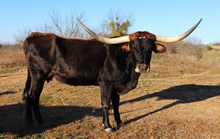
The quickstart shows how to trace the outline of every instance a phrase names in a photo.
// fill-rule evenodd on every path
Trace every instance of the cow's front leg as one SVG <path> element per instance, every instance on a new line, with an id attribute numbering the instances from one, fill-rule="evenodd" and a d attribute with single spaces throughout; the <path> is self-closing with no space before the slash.
<path id="1" fill-rule="evenodd" d="M 120 116 L 119 109 L 120 96 L 118 95 L 116 90 L 114 89 L 112 92 L 111 97 L 114 113 L 114 118 L 117 124 L 117 129 L 118 129 L 124 125 L 124 124 L 121 120 Z"/>
<path id="2" fill-rule="evenodd" d="M 110 104 L 111 94 L 113 86 L 114 85 L 109 84 L 111 83 L 105 83 L 107 82 L 103 83 L 104 82 L 100 83 L 101 95 L 101 102 L 103 113 L 104 113 L 103 118 L 103 126 L 106 132 L 112 132 L 114 131 L 111 126 L 109 120 L 109 110 Z"/>

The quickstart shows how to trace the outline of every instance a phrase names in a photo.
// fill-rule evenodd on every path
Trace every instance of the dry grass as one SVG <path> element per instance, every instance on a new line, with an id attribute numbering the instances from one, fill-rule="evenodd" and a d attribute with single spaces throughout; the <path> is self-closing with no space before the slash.
<path id="1" fill-rule="evenodd" d="M 211 67 L 215 67 L 220 68 L 220 50 L 216 49 L 210 49 L 212 50 L 208 50 L 204 52 L 203 53 L 203 58 L 202 59 L 205 63 L 206 64 L 210 66 Z"/>
<path id="2" fill-rule="evenodd" d="M 167 50 L 166 54 L 170 54 L 169 55 L 174 57 L 176 60 L 181 61 L 185 61 L 186 63 L 190 62 L 188 63 L 196 65 L 201 65 L 205 67 L 209 67 L 211 66 L 214 68 L 219 68 L 220 66 L 220 62 L 219 64 L 220 58 L 220 52 L 218 49 L 214 49 L 208 45 L 207 46 L 205 45 L 194 44 L 189 42 L 178 42 L 180 43 L 164 44 L 167 45 Z"/>
<path id="3" fill-rule="evenodd" d="M 178 53 L 172 54 L 165 54 L 153 55 L 151 69 L 151 73 L 141 75 L 137 88 L 125 95 L 121 96 L 121 101 L 120 110 L 122 119 L 126 125 L 114 133 L 110 134 L 106 133 L 101 127 L 102 116 L 102 112 L 100 108 L 100 100 L 99 87 L 93 86 L 89 86 L 83 87 L 79 86 L 75 87 L 62 84 L 55 80 L 45 85 L 41 98 L 41 109 L 46 125 L 42 127 L 35 126 L 34 128 L 30 129 L 25 128 L 22 117 L 22 104 L 21 95 L 23 90 L 26 77 L 26 71 L 24 67 L 13 73 L 8 73 L 0 74 L 0 138 L 16 138 L 20 137 L 25 138 L 146 138 L 159 139 L 157 138 L 193 139 L 220 138 L 219 129 L 220 131 L 220 112 L 220 81 L 220 74 L 218 66 L 213 66 L 220 56 L 218 51 L 202 51 L 202 57 L 199 59 L 192 59 Z M 109 119 L 113 126 L 116 126 L 113 119 L 112 111 Z M 208 59 L 214 62 L 209 64 Z M 216 58 L 214 61 L 212 57 Z"/>
<path id="4" fill-rule="evenodd" d="M 11 45 L 13 46 L 2 46 L 0 49 L 0 68 L 3 69 L 7 69 L 18 68 L 26 65 L 24 57 L 24 54 L 21 46 L 15 46 Z"/>

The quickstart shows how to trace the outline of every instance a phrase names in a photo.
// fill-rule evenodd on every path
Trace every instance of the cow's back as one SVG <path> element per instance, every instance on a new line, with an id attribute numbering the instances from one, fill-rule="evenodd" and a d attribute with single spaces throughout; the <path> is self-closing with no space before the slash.
<path id="1" fill-rule="evenodd" d="M 32 75 L 36 77 L 39 72 L 43 77 L 40 78 L 44 78 L 49 81 L 55 75 L 59 81 L 69 84 L 74 85 L 90 85 L 97 84 L 97 78 L 98 74 L 104 63 L 106 56 L 107 52 L 106 47 L 104 47 L 102 43 L 100 43 L 95 40 L 71 39 L 60 37 L 53 34 L 47 33 L 32 33 L 26 40 L 24 46 L 24 50 L 28 64 L 29 71 L 37 75 Z"/>

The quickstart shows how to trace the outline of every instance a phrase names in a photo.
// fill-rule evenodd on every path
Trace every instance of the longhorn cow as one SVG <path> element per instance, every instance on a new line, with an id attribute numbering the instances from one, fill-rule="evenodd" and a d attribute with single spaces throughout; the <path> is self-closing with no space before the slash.
<path id="1" fill-rule="evenodd" d="M 165 46 L 158 42 L 176 42 L 185 38 L 198 26 L 201 20 L 183 34 L 172 37 L 159 36 L 148 32 L 138 32 L 125 36 L 113 38 L 109 38 L 98 35 L 85 26 L 80 20 L 79 22 L 81 25 L 94 39 L 90 39 L 64 38 L 51 33 L 42 33 L 36 32 L 29 35 L 25 41 L 23 47 L 27 64 L 27 78 L 25 88 L 23 94 L 24 109 L 25 123 L 29 126 L 33 125 L 32 110 L 39 125 L 44 124 L 39 107 L 39 100 L 45 81 L 50 81 L 55 76 L 58 81 L 71 85 L 78 86 L 96 85 L 100 86 L 101 102 L 103 113 L 103 126 L 106 132 L 112 132 L 114 128 L 110 125 L 108 112 L 109 110 L 110 102 L 112 102 L 114 113 L 114 118 L 119 129 L 123 124 L 119 112 L 119 95 L 124 94 L 135 88 L 138 82 L 138 79 L 141 73 L 150 71 L 150 64 L 152 51 L 156 53 L 162 53 L 166 50 Z"/>

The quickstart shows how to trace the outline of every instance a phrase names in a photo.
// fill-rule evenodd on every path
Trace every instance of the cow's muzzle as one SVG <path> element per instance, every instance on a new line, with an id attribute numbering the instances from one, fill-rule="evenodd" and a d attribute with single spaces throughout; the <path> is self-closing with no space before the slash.
<path id="1" fill-rule="evenodd" d="M 136 69 L 135 67 L 135 72 L 140 73 L 146 72 L 150 72 L 150 65 L 142 64 L 137 64 Z"/>

